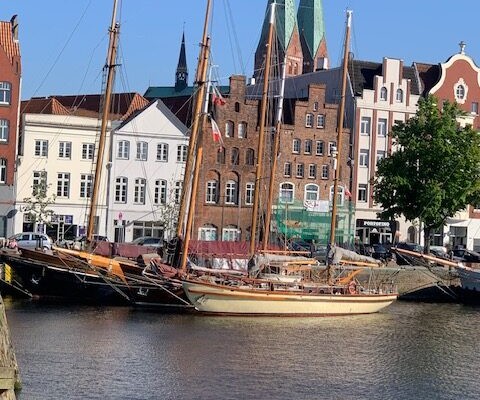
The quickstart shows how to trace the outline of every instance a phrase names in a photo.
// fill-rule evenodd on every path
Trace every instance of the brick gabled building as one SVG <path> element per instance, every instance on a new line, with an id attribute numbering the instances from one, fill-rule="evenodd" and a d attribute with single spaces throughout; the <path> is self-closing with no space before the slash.
<path id="1" fill-rule="evenodd" d="M 14 179 L 16 164 L 16 153 L 18 133 L 21 75 L 21 58 L 18 37 L 18 22 L 15 15 L 10 21 L 0 21 L 0 237 L 7 237 L 13 234 L 13 224 L 15 195 L 14 190 Z"/>

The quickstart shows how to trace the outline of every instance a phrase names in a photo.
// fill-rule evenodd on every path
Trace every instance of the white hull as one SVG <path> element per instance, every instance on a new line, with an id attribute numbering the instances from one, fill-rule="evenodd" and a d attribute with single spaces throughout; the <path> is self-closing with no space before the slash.
<path id="1" fill-rule="evenodd" d="M 195 308 L 199 311 L 207 313 L 241 315 L 276 315 L 311 316 L 348 315 L 375 313 L 386 307 L 396 300 L 398 294 L 344 294 L 340 295 L 322 294 L 306 294 L 302 292 L 257 290 L 251 289 L 243 289 L 215 284 L 203 283 L 195 281 L 184 281 L 183 287 L 188 298 Z"/>

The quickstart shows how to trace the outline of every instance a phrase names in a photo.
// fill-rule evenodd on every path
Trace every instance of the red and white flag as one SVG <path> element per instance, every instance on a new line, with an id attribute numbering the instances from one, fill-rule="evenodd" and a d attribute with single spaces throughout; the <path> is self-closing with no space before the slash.
<path id="1" fill-rule="evenodd" d="M 219 129 L 218 125 L 213 118 L 211 118 L 212 132 L 213 141 L 223 147 L 224 142 L 223 141 L 220 129 Z"/>
<path id="2" fill-rule="evenodd" d="M 218 88 L 214 85 L 212 87 L 213 92 L 212 95 L 212 100 L 213 104 L 218 106 L 222 106 L 226 104 L 226 102 L 224 98 L 221 94 Z"/>

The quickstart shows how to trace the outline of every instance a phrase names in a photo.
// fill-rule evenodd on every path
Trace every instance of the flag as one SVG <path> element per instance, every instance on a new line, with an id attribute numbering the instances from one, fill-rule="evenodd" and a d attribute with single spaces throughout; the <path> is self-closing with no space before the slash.
<path id="1" fill-rule="evenodd" d="M 226 104 L 226 102 L 224 98 L 221 94 L 217 87 L 215 85 L 211 87 L 213 88 L 212 98 L 212 101 L 214 105 L 218 106 L 222 106 Z"/>
<path id="2" fill-rule="evenodd" d="M 222 148 L 224 143 L 222 137 L 220 130 L 217 124 L 214 120 L 215 119 L 211 118 L 212 132 L 213 141 L 218 144 L 219 144 Z"/>

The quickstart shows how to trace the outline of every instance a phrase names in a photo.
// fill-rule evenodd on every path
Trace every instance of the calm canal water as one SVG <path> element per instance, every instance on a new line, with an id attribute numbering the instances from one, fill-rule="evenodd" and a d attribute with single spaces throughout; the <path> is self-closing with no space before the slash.
<path id="1" fill-rule="evenodd" d="M 49 305 L 18 302 L 7 302 L 7 314 L 23 381 L 20 400 L 78 399 L 363 399 L 480 399 L 480 341 L 478 333 L 480 326 L 480 308 L 448 304 L 422 304 L 398 302 L 379 314 L 337 318 L 248 318 L 166 314 L 121 308 L 107 308 Z"/>

